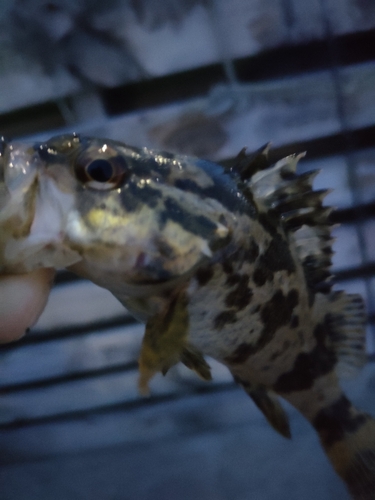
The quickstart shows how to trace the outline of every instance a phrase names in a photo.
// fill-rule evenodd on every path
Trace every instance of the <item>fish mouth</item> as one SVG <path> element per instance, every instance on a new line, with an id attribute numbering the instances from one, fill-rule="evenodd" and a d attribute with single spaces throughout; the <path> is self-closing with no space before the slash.
<path id="1" fill-rule="evenodd" d="M 0 135 L 0 184 L 3 188 L 2 190 L 7 192 L 13 196 L 15 195 L 22 197 L 30 188 L 34 182 L 40 168 L 41 161 L 36 157 L 32 147 L 29 143 L 17 142 L 9 141 Z"/>

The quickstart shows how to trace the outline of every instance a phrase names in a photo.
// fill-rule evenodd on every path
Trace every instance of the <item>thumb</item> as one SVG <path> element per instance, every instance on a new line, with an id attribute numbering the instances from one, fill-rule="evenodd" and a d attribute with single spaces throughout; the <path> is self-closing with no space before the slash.
<path id="1" fill-rule="evenodd" d="M 46 304 L 55 273 L 55 270 L 50 268 L 42 268 L 27 274 L 17 275 L 0 275 L 0 343 L 10 342 L 18 339 L 24 335 L 27 329 L 35 323 L 42 312 Z"/>

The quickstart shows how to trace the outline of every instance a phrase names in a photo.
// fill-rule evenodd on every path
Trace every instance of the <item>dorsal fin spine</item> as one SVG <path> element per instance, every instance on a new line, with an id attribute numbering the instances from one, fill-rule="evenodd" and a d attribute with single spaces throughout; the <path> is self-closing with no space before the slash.
<path id="1" fill-rule="evenodd" d="M 294 155 L 290 155 L 267 167 L 255 170 L 245 181 L 239 182 L 239 190 L 251 192 L 252 198 L 259 212 L 268 216 L 273 222 L 279 220 L 280 227 L 285 231 L 291 245 L 294 245 L 304 270 L 307 284 L 313 292 L 329 293 L 331 286 L 331 268 L 332 244 L 330 215 L 333 209 L 323 204 L 324 199 L 332 191 L 328 190 L 313 190 L 313 181 L 320 170 L 313 170 L 300 175 L 296 173 L 298 161 L 305 156 L 305 152 Z M 250 173 L 251 169 L 247 168 L 245 172 Z"/>

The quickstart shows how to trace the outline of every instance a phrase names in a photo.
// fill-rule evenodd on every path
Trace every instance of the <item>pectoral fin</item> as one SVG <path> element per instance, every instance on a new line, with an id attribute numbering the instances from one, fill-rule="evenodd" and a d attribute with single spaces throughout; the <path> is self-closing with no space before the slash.
<path id="1" fill-rule="evenodd" d="M 183 349 L 180 360 L 190 369 L 196 372 L 203 380 L 207 381 L 211 381 L 212 379 L 210 366 L 208 364 L 205 360 L 203 356 L 198 350 L 191 346 L 188 346 Z"/>
<path id="2" fill-rule="evenodd" d="M 171 300 L 167 307 L 162 311 L 148 320 L 142 345 L 139 361 L 139 368 L 140 372 L 139 381 L 139 391 L 146 396 L 149 392 L 148 382 L 159 371 L 165 374 L 169 368 L 179 361 L 186 345 L 188 332 L 189 322 L 187 307 L 187 297 L 183 291 Z"/>

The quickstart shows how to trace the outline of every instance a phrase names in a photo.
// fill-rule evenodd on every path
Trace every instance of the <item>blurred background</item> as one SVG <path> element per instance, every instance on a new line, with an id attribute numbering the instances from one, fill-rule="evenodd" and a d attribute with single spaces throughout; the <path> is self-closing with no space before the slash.
<path id="1" fill-rule="evenodd" d="M 227 162 L 246 145 L 251 151 L 272 140 L 275 156 L 307 150 L 299 170 L 323 169 L 316 181 L 316 188 L 335 188 L 326 201 L 336 207 L 334 270 L 338 287 L 364 295 L 368 308 L 368 364 L 358 379 L 344 383 L 353 401 L 375 415 L 375 100 L 375 2 L 369 0 L 65 0 L 1 0 L 0 5 L 0 135 L 26 140 L 45 139 L 55 134 L 72 131 L 120 140 L 133 145 L 165 149 Z M 289 406 L 293 440 L 288 442 L 272 430 L 247 396 L 235 386 L 226 370 L 212 361 L 214 382 L 206 385 L 180 366 L 153 380 L 151 398 L 139 398 L 136 388 L 138 354 L 143 330 L 108 292 L 61 271 L 46 310 L 29 335 L 20 342 L 0 348 L 0 496 L 2 500 L 66 499 L 135 500 L 283 500 L 348 499 L 345 489 L 333 473 L 310 426 Z"/>

